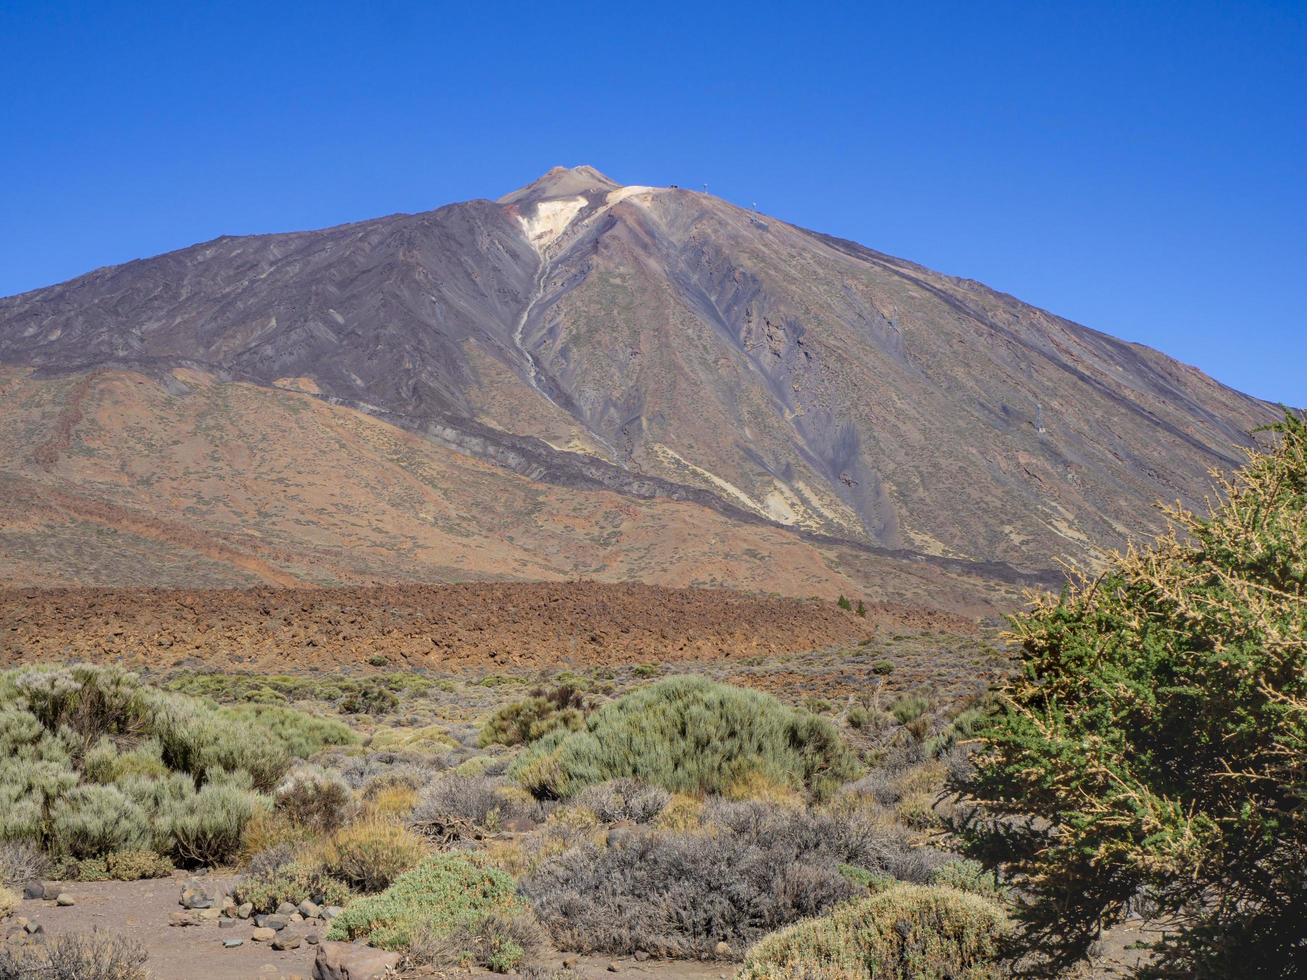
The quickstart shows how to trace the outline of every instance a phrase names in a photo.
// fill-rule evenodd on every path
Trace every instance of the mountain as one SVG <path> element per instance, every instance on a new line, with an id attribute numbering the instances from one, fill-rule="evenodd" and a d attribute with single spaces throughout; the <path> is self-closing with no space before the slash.
<path id="1" fill-rule="evenodd" d="M 1156 499 L 1196 501 L 1277 411 L 1155 351 L 1087 329 L 984 287 L 676 187 L 619 186 L 591 167 L 557 168 L 513 194 L 310 232 L 225 238 L 0 300 L 0 408 L 6 435 L 0 478 L 11 483 L 0 578 L 81 582 L 133 578 L 99 530 L 73 530 L 87 508 L 110 507 L 196 535 L 233 534 L 263 563 L 246 571 L 264 580 L 575 575 L 696 580 L 789 592 L 865 584 L 888 561 L 916 573 L 1043 581 L 1059 556 L 1081 561 L 1157 526 Z M 242 566 L 198 552 L 172 572 L 136 578 L 197 580 Z M 180 553 L 171 531 L 155 533 L 143 554 Z"/>

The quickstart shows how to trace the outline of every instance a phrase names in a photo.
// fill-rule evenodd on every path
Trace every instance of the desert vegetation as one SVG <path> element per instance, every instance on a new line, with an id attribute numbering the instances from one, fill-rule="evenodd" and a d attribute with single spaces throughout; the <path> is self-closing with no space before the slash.
<path id="1" fill-rule="evenodd" d="M 704 665 L 703 673 L 666 675 L 645 663 L 563 671 L 447 676 L 390 672 L 322 678 L 182 673 L 147 679 L 105 667 L 20 668 L 0 675 L 0 916 L 30 878 L 130 879 L 216 865 L 238 873 L 231 902 L 256 914 L 330 910 L 329 939 L 358 940 L 401 954 L 407 968 L 526 970 L 550 951 L 718 961 L 746 978 L 983 977 L 1069 971 L 1093 951 L 1105 928 L 1125 918 L 1166 924 L 1166 937 L 1135 957 L 1139 975 L 1292 977 L 1303 965 L 1303 764 L 1307 738 L 1307 529 L 1307 434 L 1288 419 L 1273 451 L 1255 456 L 1208 518 L 1174 512 L 1174 533 L 1114 559 L 1102 575 L 1040 602 L 1012 625 L 1023 662 L 1013 665 L 986 639 L 899 633 L 807 655 Z M 6 953 L 5 970 L 42 968 L 111 940 L 98 935 Z M 122 943 L 104 953 L 125 978 L 138 976 L 137 950 Z"/>

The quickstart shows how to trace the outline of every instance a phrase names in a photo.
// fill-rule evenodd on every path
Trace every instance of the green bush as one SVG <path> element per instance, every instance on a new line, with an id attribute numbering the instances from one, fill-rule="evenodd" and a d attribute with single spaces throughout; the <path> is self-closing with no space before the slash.
<path id="1" fill-rule="evenodd" d="M 150 845 L 152 840 L 149 817 L 145 810 L 116 787 L 88 784 L 74 787 L 52 804 L 50 811 L 51 850 L 75 858 L 93 857 L 117 850 L 138 850 Z"/>
<path id="2" fill-rule="evenodd" d="M 327 747 L 352 745 L 358 743 L 358 737 L 344 724 L 333 719 L 317 717 L 283 705 L 242 705 L 219 709 L 219 715 L 234 732 L 246 732 L 252 727 L 261 733 L 269 733 L 280 751 L 294 758 L 308 758 Z M 248 766 L 238 765 L 225 768 L 251 768 Z"/>
<path id="3" fill-rule="evenodd" d="M 80 665 L 25 668 L 0 672 L 0 840 L 33 840 L 61 859 L 85 860 L 124 850 L 153 850 L 174 855 L 182 862 L 211 863 L 229 858 L 250 815 L 268 804 L 263 794 L 278 784 L 293 757 L 311 754 L 326 746 L 349 744 L 356 738 L 342 725 L 278 705 L 220 709 L 182 694 L 158 690 L 119 668 Z"/>
<path id="4" fill-rule="evenodd" d="M 182 863 L 214 866 L 227 862 L 240 850 L 244 828 L 256 812 L 267 809 L 267 799 L 249 788 L 249 780 L 215 772 L 214 780 L 184 799 L 173 801 L 160 817 L 171 839 L 174 853 Z"/>
<path id="5" fill-rule="evenodd" d="M 1153 950 L 1157 970 L 1178 977 L 1307 975 L 1307 805 L 1307 448 L 1307 425 L 1287 416 L 1272 452 L 1253 453 L 1207 518 L 1172 509 L 1170 531 L 1148 547 L 1115 556 L 1101 575 L 1040 601 L 1013 624 L 1024 658 L 1021 673 L 1004 689 L 1001 709 L 981 728 L 975 775 L 958 787 L 996 819 L 972 823 L 969 840 L 974 854 L 1007 866 L 1023 896 L 1022 913 L 1056 968 L 1084 955 L 1102 924 L 1121 920 L 1146 895 L 1145 914 L 1166 926 L 1167 940 Z"/>
<path id="6" fill-rule="evenodd" d="M 385 891 L 378 895 L 354 901 L 333 921 L 329 937 L 334 940 L 364 939 L 372 945 L 386 950 L 407 950 L 419 936 L 447 934 L 471 925 L 492 914 L 520 914 L 526 911 L 517 897 L 514 880 L 501 871 L 477 867 L 465 859 L 448 854 L 426 859 L 412 870 L 402 875 Z"/>
<path id="7" fill-rule="evenodd" d="M 89 858 L 78 861 L 72 868 L 72 877 L 80 881 L 103 881 L 107 880 L 128 881 L 165 877 L 173 873 L 174 867 L 170 860 L 150 850 L 113 851 L 103 857 Z"/>
<path id="8" fill-rule="evenodd" d="M 482 746 L 497 744 L 511 746 L 533 742 L 556 731 L 576 731 L 583 727 L 587 705 L 583 694 L 573 686 L 564 684 L 549 691 L 537 690 L 527 699 L 511 703 L 499 708 L 483 726 L 478 739 Z"/>
<path id="9" fill-rule="evenodd" d="M 1004 893 L 993 871 L 987 870 L 981 862 L 966 858 L 951 860 L 933 870 L 929 880 L 929 884 L 950 887 L 962 891 L 987 897 L 1002 898 Z"/>
<path id="10" fill-rule="evenodd" d="M 689 675 L 665 679 L 610 703 L 592 714 L 581 732 L 556 732 L 536 742 L 514 764 L 509 772 L 539 798 L 566 798 L 588 785 L 630 776 L 677 793 L 723 793 L 748 779 L 760 777 L 775 784 L 826 795 L 857 773 L 856 759 L 829 721 L 789 708 L 767 695 Z"/>
<path id="11" fill-rule="evenodd" d="M 749 950 L 738 980 L 774 980 L 783 976 L 812 980 L 851 980 L 855 978 L 894 980 L 990 980 L 1004 975 L 997 962 L 1000 943 L 1009 928 L 1005 913 L 997 904 L 978 896 L 948 888 L 898 884 L 868 898 L 839 907 L 824 917 L 807 920 L 763 938 Z"/>
<path id="12" fill-rule="evenodd" d="M 327 872 L 320 864 L 306 860 L 288 863 L 257 874 L 252 874 L 240 880 L 233 889 L 233 900 L 240 904 L 251 903 L 256 912 L 265 913 L 273 912 L 284 902 L 297 905 L 308 899 L 320 905 L 345 906 L 352 894 L 348 886 Z"/>
<path id="13" fill-rule="evenodd" d="M 922 696 L 916 695 L 907 695 L 896 701 L 890 708 L 890 712 L 900 724 L 907 725 L 920 718 L 930 706 L 929 700 Z"/>

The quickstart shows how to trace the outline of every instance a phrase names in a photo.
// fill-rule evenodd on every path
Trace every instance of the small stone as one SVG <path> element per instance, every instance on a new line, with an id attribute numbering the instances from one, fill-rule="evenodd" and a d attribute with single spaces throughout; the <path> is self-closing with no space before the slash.
<path id="1" fill-rule="evenodd" d="M 255 942 L 271 942 L 277 935 L 276 931 L 270 928 L 260 927 L 253 930 L 251 937 Z"/>
<path id="2" fill-rule="evenodd" d="M 295 912 L 296 912 L 296 906 L 289 902 L 283 902 L 276 908 L 276 914 L 284 916 L 289 916 Z"/>
<path id="3" fill-rule="evenodd" d="M 319 934 L 315 932 L 310 932 L 305 935 L 304 939 L 307 944 L 312 945 L 317 945 L 321 942 L 321 938 Z"/>
<path id="4" fill-rule="evenodd" d="M 248 919 L 253 912 L 253 907 L 252 903 L 247 902 L 235 907 L 234 913 L 237 918 L 244 919 Z"/>
<path id="5" fill-rule="evenodd" d="M 328 905 L 327 907 L 318 910 L 318 915 L 325 919 L 329 922 L 345 910 L 338 905 Z"/>
<path id="6" fill-rule="evenodd" d="M 719 941 L 714 948 L 715 955 L 719 958 L 729 958 L 732 953 L 732 949 L 730 945 L 723 941 Z"/>
<path id="7" fill-rule="evenodd" d="M 289 925 L 289 920 L 286 916 L 279 914 L 268 915 L 263 917 L 263 921 L 258 924 L 262 927 L 271 929 L 275 931 L 280 931 Z"/>
<path id="8" fill-rule="evenodd" d="M 315 918 L 319 915 L 320 908 L 313 900 L 306 899 L 298 905 L 297 910 L 305 919 Z"/>
<path id="9" fill-rule="evenodd" d="M 232 938 L 228 939 L 224 939 L 222 944 L 224 948 L 236 948 L 242 946 L 244 941 L 239 938 Z"/>
<path id="10" fill-rule="evenodd" d="M 213 921 L 219 919 L 221 915 L 221 910 L 214 908 L 197 909 L 194 913 L 198 921 Z"/>
<path id="11" fill-rule="evenodd" d="M 644 950 L 638 950 L 633 954 L 635 960 L 639 962 L 645 962 L 650 958 L 650 954 Z"/>
<path id="12" fill-rule="evenodd" d="M 179 911 L 169 914 L 168 926 L 183 927 L 198 925 L 199 920 L 195 913 L 190 911 Z"/>
<path id="13" fill-rule="evenodd" d="M 39 923 L 29 921 L 24 926 L 24 931 L 30 935 L 39 935 L 44 934 L 44 927 Z"/>
<path id="14" fill-rule="evenodd" d="M 268 916 L 268 913 L 261 913 L 253 916 L 253 920 L 256 927 L 263 927 L 264 923 Z"/>
<path id="15" fill-rule="evenodd" d="M 302 941 L 299 936 L 282 934 L 272 941 L 271 946 L 274 950 L 282 951 L 298 949 L 301 945 Z"/>
<path id="16" fill-rule="evenodd" d="M 607 966 L 607 972 L 616 973 L 621 971 L 621 967 L 618 963 L 614 962 L 610 962 Z"/>
<path id="17" fill-rule="evenodd" d="M 221 918 L 218 924 L 220 929 L 228 929 L 236 927 L 240 924 L 240 920 L 232 918 Z"/>

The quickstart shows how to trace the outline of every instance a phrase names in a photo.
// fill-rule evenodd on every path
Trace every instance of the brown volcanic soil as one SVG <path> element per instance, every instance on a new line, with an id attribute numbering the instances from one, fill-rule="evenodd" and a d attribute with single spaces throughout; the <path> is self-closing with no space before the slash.
<path id="1" fill-rule="evenodd" d="M 63 659 L 114 662 L 134 667 L 231 667 L 267 671 L 368 667 L 369 658 L 385 656 L 387 668 L 451 670 L 740 658 L 805 651 L 868 638 L 881 626 L 957 633 L 975 630 L 975 622 L 949 614 L 887 604 L 873 606 L 863 619 L 828 602 L 750 595 L 737 592 L 575 582 L 571 583 L 490 583 L 326 589 L 118 590 L 87 589 L 0 591 L 0 664 Z"/>

